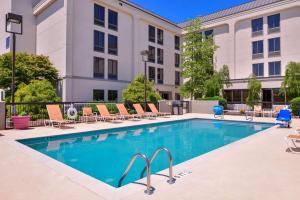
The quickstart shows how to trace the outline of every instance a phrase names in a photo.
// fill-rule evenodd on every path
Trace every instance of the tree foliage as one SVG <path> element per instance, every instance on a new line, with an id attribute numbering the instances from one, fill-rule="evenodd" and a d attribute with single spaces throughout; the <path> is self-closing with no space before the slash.
<path id="1" fill-rule="evenodd" d="M 262 87 L 261 82 L 258 80 L 257 80 L 255 75 L 251 75 L 249 78 L 248 85 L 248 96 L 246 100 L 247 104 L 248 105 L 252 107 L 260 100 L 261 89 Z"/>
<path id="2" fill-rule="evenodd" d="M 213 97 L 217 96 L 222 95 L 222 91 L 223 91 L 225 86 L 228 87 L 231 85 L 230 80 L 230 78 L 229 69 L 227 65 L 225 65 L 219 70 L 221 71 L 215 71 L 213 75 L 207 80 L 205 81 L 204 86 L 204 96 L 207 97 Z"/>
<path id="3" fill-rule="evenodd" d="M 19 87 L 15 94 L 16 102 L 56 102 L 60 101 L 60 99 L 57 95 L 55 89 L 49 81 L 45 80 L 32 80 L 28 85 L 24 84 L 19 85 Z"/>
<path id="4" fill-rule="evenodd" d="M 137 76 L 136 76 L 132 83 L 129 84 L 127 88 L 123 90 L 123 99 L 124 101 L 135 102 L 144 102 L 144 75 L 139 75 Z M 154 84 L 152 81 L 148 81 L 147 79 L 146 89 L 147 93 L 147 101 L 155 103 L 160 100 L 161 100 L 161 97 L 159 93 L 154 90 Z"/>
<path id="5" fill-rule="evenodd" d="M 284 79 L 282 83 L 281 90 L 282 93 L 291 98 L 299 97 L 300 95 L 300 62 L 290 62 L 287 66 Z"/>
<path id="6" fill-rule="evenodd" d="M 187 32 L 184 38 L 183 50 L 182 57 L 183 61 L 182 66 L 182 77 L 186 79 L 186 82 L 180 87 L 181 95 L 185 97 L 189 97 L 193 99 L 198 98 L 203 96 L 204 92 L 204 87 L 205 81 L 209 79 L 214 73 L 213 60 L 213 56 L 217 46 L 215 45 L 212 37 L 205 38 L 199 33 L 202 29 L 200 19 L 195 19 L 197 20 L 192 21 L 191 25 L 187 28 Z"/>
<path id="7" fill-rule="evenodd" d="M 50 61 L 48 57 L 40 55 L 31 55 L 24 53 L 16 53 L 16 89 L 21 84 L 29 84 L 33 80 L 41 80 L 45 79 L 52 83 L 52 85 L 55 85 L 58 79 L 58 72 L 57 70 Z M 12 56 L 11 52 L 6 54 L 0 55 L 0 88 L 6 89 L 7 96 L 10 96 L 10 92 L 12 72 L 11 70 L 12 66 Z"/>

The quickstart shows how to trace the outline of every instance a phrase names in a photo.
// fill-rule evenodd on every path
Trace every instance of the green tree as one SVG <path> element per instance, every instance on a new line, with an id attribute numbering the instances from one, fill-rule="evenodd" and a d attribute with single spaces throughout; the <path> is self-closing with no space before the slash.
<path id="1" fill-rule="evenodd" d="M 205 38 L 199 33 L 202 29 L 200 19 L 195 19 L 197 20 L 192 21 L 191 25 L 187 28 L 186 33 L 184 37 L 184 41 L 182 57 L 183 61 L 182 66 L 182 77 L 186 79 L 186 82 L 181 86 L 180 90 L 182 96 L 187 97 L 194 99 L 204 96 L 204 87 L 205 81 L 209 79 L 214 73 L 213 60 L 213 56 L 215 51 L 217 47 L 214 43 L 212 36 Z"/>
<path id="2" fill-rule="evenodd" d="M 260 81 L 256 79 L 256 77 L 255 75 L 251 75 L 249 78 L 248 83 L 248 96 L 246 100 L 247 104 L 248 105 L 252 107 L 260 100 L 261 88 L 262 86 Z"/>
<path id="3" fill-rule="evenodd" d="M 44 79 L 49 81 L 54 87 L 58 80 L 58 72 L 57 70 L 50 61 L 48 57 L 40 55 L 31 55 L 24 53 L 16 53 L 16 89 L 21 84 L 29 84 L 33 80 L 42 80 Z M 8 98 L 10 95 L 11 79 L 12 73 L 11 69 L 12 63 L 12 56 L 11 52 L 6 54 L 0 55 L 0 88 L 7 89 L 6 93 Z"/>
<path id="4" fill-rule="evenodd" d="M 281 90 L 282 93 L 291 98 L 295 98 L 300 96 L 300 62 L 290 62 L 287 66 L 284 79 L 282 83 Z"/>
<path id="5" fill-rule="evenodd" d="M 225 86 L 228 87 L 231 85 L 230 80 L 230 78 L 229 69 L 227 65 L 224 65 L 219 71 L 215 71 L 211 78 L 205 81 L 204 86 L 204 96 L 207 97 L 213 97 L 222 95 Z"/>
<path id="6" fill-rule="evenodd" d="M 32 80 L 28 85 L 24 84 L 20 84 L 18 89 L 15 94 L 16 102 L 57 102 L 61 99 L 57 96 L 56 91 L 52 84 L 49 81 L 45 80 Z"/>
<path id="7" fill-rule="evenodd" d="M 123 99 L 124 101 L 135 102 L 144 102 L 144 75 L 139 75 L 137 76 L 136 76 L 132 83 L 129 84 L 127 88 L 123 90 Z M 147 93 L 147 101 L 149 101 L 155 103 L 162 99 L 161 98 L 160 94 L 154 90 L 154 84 L 152 81 L 148 81 L 147 79 L 146 89 Z"/>

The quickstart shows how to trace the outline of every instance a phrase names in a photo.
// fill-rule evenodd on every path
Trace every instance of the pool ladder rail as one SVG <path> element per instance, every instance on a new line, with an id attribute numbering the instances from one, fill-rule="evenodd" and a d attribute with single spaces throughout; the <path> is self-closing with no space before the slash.
<path id="1" fill-rule="evenodd" d="M 118 187 L 121 187 L 123 181 L 127 175 L 133 164 L 138 157 L 142 157 L 146 164 L 146 165 L 144 169 L 142 170 L 141 174 L 141 178 L 142 178 L 146 170 L 147 172 L 147 188 L 145 191 L 146 194 L 151 195 L 154 191 L 155 190 L 151 185 L 151 164 L 156 157 L 157 155 L 160 151 L 164 151 L 168 156 L 169 164 L 169 178 L 167 182 L 170 184 L 171 184 L 175 183 L 176 179 L 173 176 L 173 159 L 170 151 L 166 148 L 163 148 L 161 147 L 157 149 L 156 150 L 151 157 L 150 160 L 143 154 L 142 153 L 138 153 L 133 156 L 130 161 L 125 171 L 121 177 L 118 183 Z"/>

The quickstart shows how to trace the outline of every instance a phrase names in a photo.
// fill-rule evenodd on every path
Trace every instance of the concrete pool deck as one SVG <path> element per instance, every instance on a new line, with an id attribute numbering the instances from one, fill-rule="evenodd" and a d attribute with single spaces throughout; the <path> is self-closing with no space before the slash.
<path id="1" fill-rule="evenodd" d="M 275 127 L 271 128 L 188 161 L 174 167 L 174 173 L 191 172 L 180 178 L 172 186 L 166 183 L 167 177 L 152 175 L 152 186 L 156 188 L 154 194 L 150 196 L 144 194 L 145 186 L 133 183 L 116 190 L 99 181 L 95 180 L 43 155 L 15 142 L 18 139 L 47 136 L 126 126 L 167 121 L 177 119 L 202 118 L 213 118 L 213 115 L 195 114 L 187 114 L 182 116 L 174 116 L 170 118 L 160 118 L 156 120 L 128 121 L 118 124 L 107 123 L 77 124 L 75 129 L 60 130 L 58 129 L 41 127 L 23 131 L 12 130 L 0 131 L 3 136 L 0 137 L 0 198 L 9 200 L 26 199 L 36 200 L 45 199 L 70 199 L 74 200 L 119 199 L 137 200 L 144 199 L 180 199 L 184 200 L 199 199 L 247 200 L 258 199 L 300 199 L 299 189 L 300 181 L 300 154 L 287 153 L 287 147 L 283 138 L 294 131 L 300 124 L 300 119 L 293 119 L 292 128 L 288 129 Z M 225 116 L 225 120 L 234 120 L 245 121 L 245 117 L 237 116 Z M 255 118 L 254 122 L 274 122 L 273 118 Z M 163 174 L 168 175 L 168 171 L 164 169 Z"/>

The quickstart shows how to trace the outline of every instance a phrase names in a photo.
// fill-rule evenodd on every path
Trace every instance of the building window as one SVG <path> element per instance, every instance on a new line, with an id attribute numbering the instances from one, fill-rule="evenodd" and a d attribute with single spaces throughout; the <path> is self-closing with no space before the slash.
<path id="1" fill-rule="evenodd" d="M 97 4 L 94 4 L 94 24 L 96 25 L 103 26 L 104 28 L 105 24 L 105 8 Z"/>
<path id="2" fill-rule="evenodd" d="M 104 58 L 94 57 L 94 77 L 97 78 L 104 78 Z"/>
<path id="3" fill-rule="evenodd" d="M 179 67 L 180 65 L 180 54 L 175 53 L 175 67 Z"/>
<path id="4" fill-rule="evenodd" d="M 279 61 L 275 61 L 277 62 L 269 62 L 269 76 L 280 76 L 281 74 L 281 62 Z"/>
<path id="5" fill-rule="evenodd" d="M 179 36 L 175 36 L 174 39 L 175 44 L 175 48 L 176 50 L 180 50 L 180 37 Z"/>
<path id="6" fill-rule="evenodd" d="M 112 79 L 117 80 L 118 78 L 118 61 L 109 59 L 108 62 L 108 79 Z"/>
<path id="7" fill-rule="evenodd" d="M 94 51 L 100 52 L 104 52 L 104 33 L 99 31 L 96 31 L 95 29 L 94 34 Z"/>
<path id="8" fill-rule="evenodd" d="M 280 39 L 279 37 L 277 38 L 273 38 L 268 40 L 269 48 L 268 46 L 269 50 L 269 55 L 280 55 Z"/>
<path id="9" fill-rule="evenodd" d="M 213 37 L 213 30 L 208 30 L 204 32 L 205 38 Z"/>
<path id="10" fill-rule="evenodd" d="M 252 33 L 262 33 L 263 29 L 263 18 L 260 18 L 252 20 Z"/>
<path id="11" fill-rule="evenodd" d="M 118 91 L 116 90 L 108 90 L 108 101 L 117 101 L 118 99 Z"/>
<path id="12" fill-rule="evenodd" d="M 108 53 L 112 55 L 118 55 L 118 38 L 117 36 L 111 35 L 109 33 L 108 38 Z"/>
<path id="13" fill-rule="evenodd" d="M 232 99 L 234 103 L 241 103 L 242 99 L 242 91 L 240 90 L 233 90 L 233 97 L 232 95 L 233 99 Z"/>
<path id="14" fill-rule="evenodd" d="M 148 28 L 149 41 L 151 42 L 155 42 L 155 27 L 151 26 L 150 24 Z"/>
<path id="15" fill-rule="evenodd" d="M 148 78 L 150 81 L 154 81 L 155 83 L 155 67 L 149 67 L 148 70 Z"/>
<path id="16" fill-rule="evenodd" d="M 6 49 L 9 49 L 10 47 L 10 37 L 6 37 L 5 44 Z"/>
<path id="17" fill-rule="evenodd" d="M 179 71 L 175 71 L 175 85 L 179 86 L 180 84 L 180 72 Z"/>
<path id="18" fill-rule="evenodd" d="M 151 46 L 148 47 L 149 52 L 148 59 L 149 62 L 155 63 L 155 47 Z"/>
<path id="19" fill-rule="evenodd" d="M 259 40 L 261 41 L 256 41 L 252 42 L 252 50 L 253 58 L 259 58 L 263 57 L 263 47 L 264 49 L 263 44 L 263 40 Z"/>
<path id="20" fill-rule="evenodd" d="M 268 16 L 268 27 L 269 31 L 271 29 L 279 29 L 280 27 L 280 14 L 274 14 L 276 15 Z"/>
<path id="21" fill-rule="evenodd" d="M 164 53 L 163 49 L 157 48 L 157 63 L 159 64 L 163 64 L 164 62 Z"/>
<path id="22" fill-rule="evenodd" d="M 93 90 L 93 101 L 104 101 L 104 90 Z"/>
<path id="23" fill-rule="evenodd" d="M 114 11 L 110 10 L 108 10 L 108 28 L 116 31 L 118 30 L 118 13 Z"/>
<path id="24" fill-rule="evenodd" d="M 263 63 L 259 63 L 257 64 L 253 64 L 252 67 L 252 71 L 255 76 L 259 77 L 263 77 L 264 75 L 264 65 Z"/>
<path id="25" fill-rule="evenodd" d="M 157 71 L 157 83 L 162 84 L 164 83 L 164 73 L 162 72 L 164 72 L 162 68 L 158 68 Z"/>
<path id="26" fill-rule="evenodd" d="M 163 45 L 164 39 L 164 31 L 160 29 L 157 29 L 157 43 Z"/>

